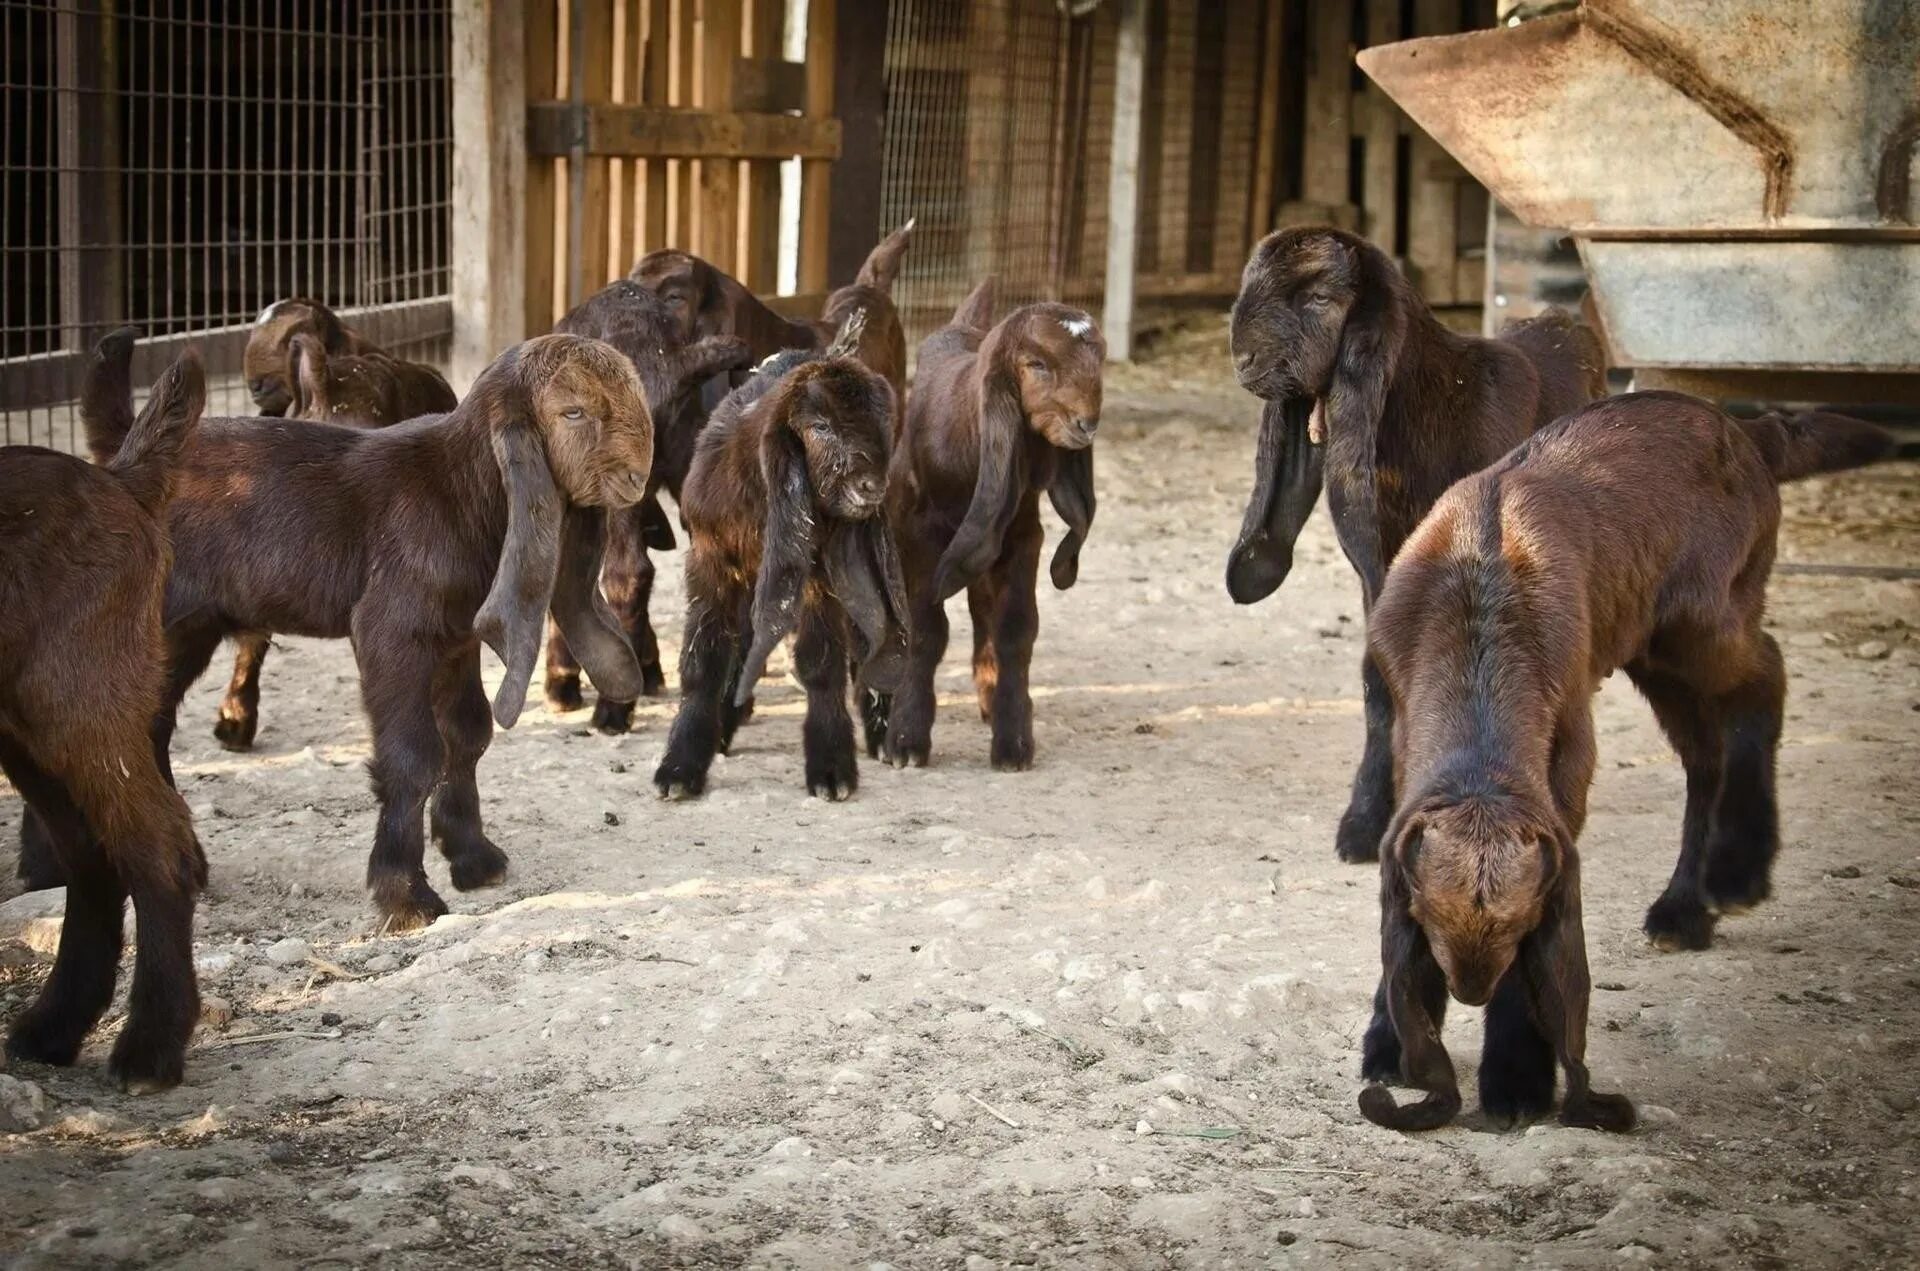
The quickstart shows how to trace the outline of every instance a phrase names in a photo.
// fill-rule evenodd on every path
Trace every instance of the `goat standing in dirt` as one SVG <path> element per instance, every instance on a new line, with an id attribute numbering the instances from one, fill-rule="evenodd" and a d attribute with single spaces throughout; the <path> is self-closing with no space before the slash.
<path id="1" fill-rule="evenodd" d="M 207 868 L 186 807 L 158 767 L 147 730 L 162 700 L 165 669 L 160 607 L 171 556 L 165 520 L 177 465 L 204 406 L 204 374 L 197 354 L 188 352 L 162 378 L 112 454 L 98 467 L 35 446 L 0 448 L 0 768 L 24 798 L 69 886 L 56 964 L 36 1001 L 13 1024 L 6 1047 L 14 1058 L 69 1065 L 113 996 L 123 938 L 123 909 L 130 896 L 137 919 L 137 947 L 127 1019 L 110 1057 L 110 1071 L 131 1091 L 167 1088 L 181 1081 L 185 1047 L 199 1012 L 192 956 L 192 914 Z"/>
<path id="2" fill-rule="evenodd" d="M 1635 1121 L 1629 1100 L 1591 1091 L 1584 1055 L 1589 990 L 1577 849 L 1596 757 L 1591 700 L 1604 678 L 1622 668 L 1646 697 L 1686 768 L 1687 794 L 1679 864 L 1645 923 L 1656 943 L 1705 948 L 1718 913 L 1737 913 L 1767 898 L 1779 836 L 1774 770 L 1785 699 L 1785 667 L 1762 619 L 1780 512 L 1778 481 L 1870 463 L 1893 449 L 1883 431 L 1839 416 L 1734 421 L 1707 403 L 1675 393 L 1642 393 L 1603 400 L 1538 432 L 1500 462 L 1451 486 L 1402 546 L 1370 617 L 1369 650 L 1390 694 L 1398 807 L 1382 847 L 1382 983 L 1364 1046 L 1363 1074 L 1374 1082 L 1404 1077 L 1426 1097 L 1402 1108 L 1380 1084 L 1363 1091 L 1360 1108 L 1373 1122 L 1399 1129 L 1431 1129 L 1453 1118 L 1461 1099 L 1440 1031 L 1447 995 L 1488 1009 L 1479 1084 L 1483 1108 L 1496 1120 L 1532 1119 L 1552 1107 L 1556 1060 L 1568 1079 L 1561 1120 L 1570 1125 L 1624 1131 Z"/>
<path id="3" fill-rule="evenodd" d="M 1536 429 L 1604 394 L 1604 357 L 1592 332 L 1558 311 L 1513 325 L 1493 341 L 1454 333 L 1442 327 L 1385 253 L 1356 236 L 1325 227 L 1275 232 L 1254 248 L 1233 310 L 1231 348 L 1240 383 L 1264 401 L 1253 494 L 1227 569 L 1227 587 L 1237 604 L 1257 603 L 1278 588 L 1291 569 L 1293 546 L 1325 483 L 1338 540 L 1361 580 L 1363 606 L 1370 611 L 1395 552 L 1437 497 L 1454 481 L 1491 463 Z M 1389 704 L 1377 669 L 1362 666 L 1367 742 L 1336 841 L 1342 860 L 1374 860 L 1393 807 Z"/>

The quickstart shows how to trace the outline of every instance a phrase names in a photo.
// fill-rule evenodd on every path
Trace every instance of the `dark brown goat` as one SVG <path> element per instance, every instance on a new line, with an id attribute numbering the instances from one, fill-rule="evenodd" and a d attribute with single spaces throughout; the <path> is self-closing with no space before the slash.
<path id="1" fill-rule="evenodd" d="M 51 838 L 50 851 L 70 884 L 57 959 L 39 998 L 12 1026 L 6 1048 L 15 1058 L 69 1065 L 113 996 L 122 943 L 124 904 L 131 896 L 137 919 L 137 950 L 127 1020 L 110 1056 L 110 1071 L 131 1091 L 169 1088 L 181 1080 L 185 1046 L 198 1018 L 191 929 L 196 894 L 205 883 L 206 865 L 185 805 L 160 772 L 147 734 L 165 678 L 161 607 L 170 554 L 164 518 L 176 466 L 204 405 L 204 376 L 197 354 L 189 352 L 159 380 L 143 412 L 102 467 L 33 446 L 0 448 L 0 698 L 0 766 Z"/>
<path id="2" fill-rule="evenodd" d="M 1364 1091 L 1360 1107 L 1373 1122 L 1399 1129 L 1428 1129 L 1452 1119 L 1461 1099 L 1440 1035 L 1446 996 L 1488 1007 L 1479 1092 L 1488 1114 L 1505 1121 L 1542 1115 L 1552 1106 L 1556 1059 L 1568 1078 L 1562 1122 L 1622 1131 L 1635 1121 L 1629 1100 L 1591 1091 L 1584 1059 L 1588 987 L 1577 848 L 1596 758 L 1590 699 L 1607 676 L 1622 667 L 1646 697 L 1685 765 L 1688 789 L 1679 866 L 1645 923 L 1656 943 L 1698 948 L 1710 942 L 1715 913 L 1737 913 L 1766 898 L 1779 837 L 1774 768 L 1785 693 L 1784 664 L 1762 618 L 1780 511 L 1778 481 L 1868 463 L 1892 451 L 1891 437 L 1870 425 L 1834 416 L 1736 422 L 1697 398 L 1644 392 L 1601 401 L 1544 429 L 1490 468 L 1461 480 L 1443 495 L 1401 548 L 1372 613 L 1368 643 L 1391 695 L 1396 783 L 1403 795 L 1382 847 L 1383 981 L 1364 1048 L 1363 1073 L 1375 1082 L 1404 1077 L 1426 1097 L 1403 1108 L 1378 1084 Z"/>
<path id="3" fill-rule="evenodd" d="M 1256 603 L 1278 588 L 1291 569 L 1293 544 L 1326 483 L 1337 538 L 1361 580 L 1363 606 L 1370 611 L 1395 552 L 1434 501 L 1451 483 L 1497 459 L 1534 430 L 1604 393 L 1604 356 L 1591 331 L 1558 311 L 1511 326 L 1494 340 L 1456 334 L 1442 327 L 1384 253 L 1356 236 L 1325 227 L 1283 230 L 1262 240 L 1249 259 L 1232 316 L 1232 354 L 1240 383 L 1264 401 L 1253 494 L 1226 572 L 1229 593 L 1238 604 Z M 1375 860 L 1393 805 L 1388 701 L 1377 670 L 1363 665 L 1366 746 L 1337 835 L 1337 854 L 1347 861 Z"/>
<path id="4" fill-rule="evenodd" d="M 266 417 L 282 417 L 293 402 L 296 377 L 292 362 L 293 337 L 303 334 L 314 336 L 329 354 L 358 356 L 380 352 L 379 347 L 344 322 L 324 302 L 304 297 L 293 297 L 270 304 L 257 318 L 243 354 L 243 374 L 259 414 Z"/>
<path id="5" fill-rule="evenodd" d="M 869 753 L 883 747 L 895 765 L 923 766 L 929 761 L 935 709 L 933 679 L 950 633 L 942 603 L 966 587 L 974 632 L 974 682 L 981 716 L 992 726 L 990 757 L 994 769 L 1009 771 L 1031 768 L 1034 752 L 1028 674 L 1038 622 L 1035 588 L 1042 536 L 1037 500 L 1044 489 L 1068 527 L 1049 570 L 1056 588 L 1069 588 L 1077 578 L 1079 552 L 1095 512 L 1091 448 L 1101 412 L 1104 341 L 1088 314 L 1060 304 L 1029 304 L 992 325 L 993 279 L 987 279 L 962 303 L 951 323 L 930 335 L 920 347 L 915 386 L 889 476 L 889 516 L 901 553 L 909 600 L 910 660 L 897 696 L 871 690 L 861 693 Z"/>
<path id="6" fill-rule="evenodd" d="M 676 539 L 656 497 L 670 474 L 684 474 L 691 454 L 692 435 L 683 425 L 689 417 L 706 418 L 699 399 L 704 382 L 717 375 L 749 365 L 753 359 L 744 341 L 732 335 L 707 335 L 688 341 L 677 317 L 655 293 L 629 279 L 614 282 L 569 312 L 556 326 L 556 331 L 600 339 L 625 353 L 634 364 L 654 420 L 663 422 L 656 430 L 655 460 L 643 502 L 611 515 L 602 586 L 614 614 L 633 645 L 641 667 L 644 694 L 657 695 L 665 686 L 657 639 L 646 614 L 655 573 L 647 549 L 672 549 Z M 544 692 L 550 705 L 565 712 L 583 705 L 578 664 L 556 624 L 549 629 Z M 615 699 L 601 691 L 593 713 L 593 725 L 605 733 L 624 733 L 630 725 L 634 701 Z M 680 483 L 677 475 L 668 488 L 678 497 Z"/>
<path id="7" fill-rule="evenodd" d="M 177 705 L 225 635 L 248 629 L 352 640 L 373 737 L 372 783 L 381 807 L 367 876 L 377 906 L 394 928 L 420 926 L 447 910 L 426 879 L 421 814 L 431 794 L 431 830 L 461 891 L 500 881 L 508 859 L 483 833 L 474 771 L 493 730 L 480 674 L 480 641 L 496 649 L 507 668 L 491 712 L 503 727 L 518 719 L 550 607 L 597 683 L 614 696 L 633 698 L 640 689 L 639 667 L 597 592 L 606 510 L 633 506 L 644 493 L 652 449 L 652 425 L 632 364 L 608 344 L 551 334 L 511 348 L 484 371 L 457 410 L 375 431 L 257 419 L 207 420 L 185 456 L 169 519 L 176 554 L 164 602 L 170 680 L 152 731 L 163 772 Z M 121 355 L 90 371 L 81 408 L 91 443 L 103 445 L 124 434 L 131 417 L 128 358 Z"/>
<path id="8" fill-rule="evenodd" d="M 395 359 L 380 351 L 330 354 L 318 334 L 296 329 L 288 339 L 294 392 L 286 417 L 358 427 L 379 427 L 428 414 L 450 412 L 458 402 L 452 390 L 434 367 Z M 236 654 L 233 671 L 215 722 L 214 735 L 223 748 L 234 751 L 250 750 L 258 732 L 259 680 L 270 645 L 270 633 L 248 632 L 235 635 Z"/>
<path id="9" fill-rule="evenodd" d="M 859 779 L 847 690 L 850 660 L 876 682 L 891 683 L 904 644 L 900 626 L 904 602 L 897 560 L 883 510 L 894 406 L 887 381 L 836 347 L 824 354 L 795 349 L 770 359 L 724 401 L 700 436 L 682 504 L 691 538 L 687 569 L 688 612 L 681 663 L 682 702 L 654 780 L 663 798 L 701 795 L 714 756 L 727 750 L 744 706 L 774 646 L 798 628 L 793 662 L 808 699 L 802 740 L 808 793 L 839 801 L 853 794 Z"/>

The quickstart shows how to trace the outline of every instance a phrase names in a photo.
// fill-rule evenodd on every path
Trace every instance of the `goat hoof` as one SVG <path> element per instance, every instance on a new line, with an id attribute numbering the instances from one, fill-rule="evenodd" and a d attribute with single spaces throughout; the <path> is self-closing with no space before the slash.
<path id="1" fill-rule="evenodd" d="M 383 929 L 395 933 L 417 930 L 430 925 L 439 917 L 447 914 L 450 910 L 421 874 L 412 878 L 385 876 L 373 885 L 376 908 L 384 916 Z"/>
<path id="2" fill-rule="evenodd" d="M 835 756 L 822 763 L 808 763 L 807 788 L 809 795 L 835 802 L 843 801 L 854 795 L 858 782 L 858 774 L 854 756 L 850 753 Z"/>
<path id="3" fill-rule="evenodd" d="M 591 723 L 596 730 L 607 735 L 621 735 L 629 732 L 635 702 L 616 702 L 602 697 L 596 704 Z"/>
<path id="4" fill-rule="evenodd" d="M 1392 1083 L 1402 1079 L 1402 1048 L 1397 1034 L 1388 1019 L 1383 1014 L 1376 1016 L 1363 1037 L 1361 1075 L 1368 1083 Z"/>
<path id="5" fill-rule="evenodd" d="M 250 713 L 241 713 L 223 705 L 212 733 L 223 749 L 234 752 L 246 752 L 252 748 L 257 730 L 257 715 Z"/>
<path id="6" fill-rule="evenodd" d="M 109 1062 L 109 1072 L 127 1094 L 140 1095 L 161 1092 L 179 1085 L 184 1075 L 184 1043 L 173 1043 L 141 1036 L 130 1026 L 123 1030 L 114 1047 Z"/>
<path id="7" fill-rule="evenodd" d="M 666 680 L 661 666 L 658 662 L 642 663 L 642 695 L 648 697 L 656 697 L 664 695 L 666 688 Z"/>
<path id="8" fill-rule="evenodd" d="M 71 1065 L 78 1055 L 88 1028 L 75 1028 L 74 1022 L 42 999 L 19 1018 L 9 1033 L 5 1049 L 9 1058 L 63 1067 Z"/>
<path id="9" fill-rule="evenodd" d="M 560 678 L 550 677 L 545 684 L 545 698 L 550 709 L 557 713 L 569 713 L 583 708 L 584 700 L 579 679 L 577 675 Z"/>
<path id="10" fill-rule="evenodd" d="M 456 889 L 464 892 L 496 885 L 504 881 L 508 873 L 509 858 L 504 852 L 484 837 L 449 857 L 450 877 Z"/>
<path id="11" fill-rule="evenodd" d="M 698 798 L 704 793 L 706 774 L 681 763 L 670 755 L 660 764 L 652 779 L 660 799 L 676 801 Z"/>
<path id="12" fill-rule="evenodd" d="M 1664 952 L 1699 951 L 1711 948 L 1715 919 L 1699 901 L 1681 899 L 1664 895 L 1650 907 L 1642 926 L 1654 947 Z"/>
<path id="13" fill-rule="evenodd" d="M 1034 747 L 1031 737 L 1021 737 L 1008 739 L 995 738 L 991 747 L 990 760 L 993 770 L 1001 772 L 1018 772 L 1030 770 L 1034 763 Z"/>
<path id="14" fill-rule="evenodd" d="M 1352 864 L 1373 862 L 1378 859 L 1380 841 L 1385 833 L 1387 818 L 1376 815 L 1368 808 L 1349 807 L 1342 817 L 1336 836 L 1336 855 L 1341 861 Z"/>
<path id="15" fill-rule="evenodd" d="M 1503 1130 L 1537 1121 L 1552 1110 L 1555 1075 L 1551 1057 L 1544 1074 L 1529 1062 L 1505 1060 L 1497 1056 L 1483 1056 L 1479 1077 L 1481 1107 L 1488 1119 Z"/>
<path id="16" fill-rule="evenodd" d="M 1723 916 L 1734 916 L 1745 912 L 1767 899 L 1772 891 L 1767 871 L 1741 862 L 1728 862 L 1719 856 L 1710 854 L 1704 874 L 1703 890 L 1714 911 Z"/>
<path id="17" fill-rule="evenodd" d="M 1623 1133 L 1631 1131 L 1637 1123 L 1637 1113 L 1631 1101 L 1625 1095 L 1589 1092 L 1582 1100 L 1569 1099 L 1561 1111 L 1560 1123 L 1568 1127 Z"/>
<path id="18" fill-rule="evenodd" d="M 889 742 L 887 746 L 888 761 L 894 768 L 926 768 L 930 760 L 930 744 L 922 743 L 903 743 Z"/>

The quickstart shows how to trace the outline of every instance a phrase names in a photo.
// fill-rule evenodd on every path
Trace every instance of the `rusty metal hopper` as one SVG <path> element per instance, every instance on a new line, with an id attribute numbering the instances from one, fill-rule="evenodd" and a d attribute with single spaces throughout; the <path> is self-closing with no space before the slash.
<path id="1" fill-rule="evenodd" d="M 1914 163 L 1920 132 L 1920 5 L 1901 0 L 1588 0 L 1574 10 L 1507 28 L 1377 46 L 1358 55 L 1361 67 L 1417 122 L 1524 221 L 1574 233 L 1617 362 L 1643 372 L 1637 378 L 1717 391 L 1920 402 L 1920 229 L 1915 226 Z"/>

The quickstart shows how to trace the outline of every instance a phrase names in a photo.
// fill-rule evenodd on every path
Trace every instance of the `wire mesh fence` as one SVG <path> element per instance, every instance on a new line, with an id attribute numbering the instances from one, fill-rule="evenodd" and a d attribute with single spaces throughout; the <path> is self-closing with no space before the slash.
<path id="1" fill-rule="evenodd" d="M 79 448 L 73 402 L 88 348 L 109 329 L 130 324 L 142 332 L 135 381 L 144 383 L 191 338 L 207 357 L 212 413 L 246 413 L 252 409 L 239 375 L 244 342 L 256 314 L 275 300 L 298 294 L 323 300 L 376 341 L 407 357 L 440 361 L 448 334 L 448 224 L 451 151 L 448 0 L 0 0 L 0 133 L 6 147 L 0 214 L 0 419 L 6 443 Z"/>

